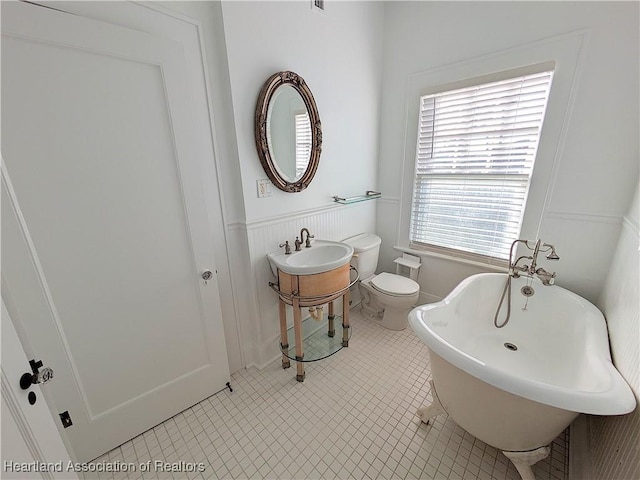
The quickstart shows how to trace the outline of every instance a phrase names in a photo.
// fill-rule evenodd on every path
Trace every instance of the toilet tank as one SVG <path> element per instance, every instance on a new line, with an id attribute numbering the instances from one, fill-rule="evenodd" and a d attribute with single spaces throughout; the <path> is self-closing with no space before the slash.
<path id="1" fill-rule="evenodd" d="M 381 238 L 374 234 L 368 233 L 364 233 L 343 240 L 343 243 L 350 245 L 354 248 L 354 255 L 350 263 L 358 270 L 360 279 L 363 280 L 375 274 L 377 266 L 379 253 L 381 242 Z"/>

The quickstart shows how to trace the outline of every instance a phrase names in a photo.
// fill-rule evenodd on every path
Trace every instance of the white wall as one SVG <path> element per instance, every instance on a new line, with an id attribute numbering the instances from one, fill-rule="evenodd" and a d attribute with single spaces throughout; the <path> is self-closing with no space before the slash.
<path id="1" fill-rule="evenodd" d="M 403 164 L 406 154 L 408 85 L 424 72 L 477 62 L 575 32 L 579 41 L 572 77 L 564 91 L 567 110 L 547 121 L 545 134 L 553 140 L 537 166 L 550 180 L 533 183 L 532 194 L 542 206 L 529 209 L 526 235 L 533 239 L 540 224 L 540 237 L 556 245 L 562 261 L 544 267 L 558 271 L 558 282 L 595 301 L 602 288 L 612 258 L 620 227 L 638 172 L 638 5 L 634 3 L 512 2 L 327 2 L 325 14 L 312 11 L 307 0 L 279 2 L 179 2 L 162 4 L 202 22 L 212 88 L 212 110 L 217 130 L 216 156 L 221 173 L 230 271 L 235 297 L 228 288 L 225 315 L 239 319 L 243 365 L 264 365 L 277 351 L 276 295 L 265 284 L 270 279 L 264 255 L 286 239 L 292 242 L 302 226 L 308 226 L 320 238 L 340 239 L 373 228 L 384 238 L 379 269 L 393 270 L 392 260 L 399 254 L 391 246 L 399 245 Z M 291 195 L 274 189 L 271 198 L 257 198 L 256 180 L 266 178 L 256 154 L 253 129 L 255 105 L 260 88 L 270 74 L 288 68 L 303 76 L 313 91 L 323 125 L 323 150 L 316 179 L 307 190 Z M 423 302 L 441 299 L 464 277 L 487 269 L 442 258 L 424 257 L 420 278 Z M 331 203 L 331 195 L 355 196 L 369 189 L 382 190 L 383 199 L 342 208 Z"/>
<path id="2" fill-rule="evenodd" d="M 282 2 L 223 2 L 222 7 L 239 163 L 245 216 L 230 224 L 231 244 L 244 245 L 247 255 L 237 257 L 241 302 L 239 315 L 245 365 L 264 365 L 278 356 L 277 295 L 266 285 L 271 279 L 265 253 L 278 249 L 278 244 L 288 240 L 292 244 L 302 227 L 308 227 L 317 238 L 337 240 L 362 232 L 375 230 L 376 202 L 372 201 L 348 207 L 339 206 L 332 202 L 332 195 L 355 196 L 377 188 L 378 131 L 381 76 L 383 3 L 374 2 L 327 2 L 324 14 L 311 10 L 309 0 Z M 289 69 L 303 77 L 313 93 L 322 123 L 323 143 L 319 166 L 313 181 L 307 189 L 295 194 L 282 192 L 272 187 L 272 197 L 257 198 L 256 180 L 267 178 L 258 159 L 254 138 L 254 117 L 258 95 L 263 84 L 271 74 Z"/>
<path id="3" fill-rule="evenodd" d="M 382 268 L 391 269 L 391 260 L 398 254 L 389 247 L 401 243 L 407 234 L 398 225 L 402 199 L 412 192 L 403 189 L 403 161 L 409 161 L 408 169 L 413 169 L 412 139 L 406 139 L 407 122 L 415 121 L 407 112 L 418 80 L 429 77 L 425 72 L 472 71 L 474 67 L 488 61 L 496 70 L 513 68 L 519 54 L 523 63 L 535 57 L 534 50 L 547 52 L 558 64 L 549 106 L 563 102 L 562 109 L 546 119 L 523 225 L 523 237 L 533 239 L 536 235 L 557 247 L 561 262 L 543 266 L 558 272 L 557 283 L 595 301 L 604 284 L 620 229 L 620 221 L 632 196 L 638 176 L 638 73 L 639 69 L 638 4 L 603 2 L 390 2 L 385 5 L 382 117 L 379 171 L 379 187 L 388 197 L 378 205 L 377 232 L 383 237 Z M 479 269 L 448 260 L 424 257 L 420 278 L 423 297 L 440 299 L 463 278 Z M 580 41 L 577 45 L 557 38 Z M 444 272 L 444 281 L 440 281 L 440 272 Z"/>
<path id="4" fill-rule="evenodd" d="M 312 12 L 306 0 L 294 2 L 230 2 L 175 8 L 203 21 L 210 58 L 214 111 L 218 126 L 218 158 L 221 165 L 226 213 L 226 226 L 245 365 L 264 365 L 277 356 L 278 330 L 275 294 L 266 286 L 272 278 L 264 256 L 283 240 L 292 241 L 302 226 L 308 226 L 318 237 L 338 239 L 375 228 L 383 238 L 381 268 L 392 269 L 401 233 L 398 228 L 407 124 L 407 86 L 423 72 L 494 56 L 578 31 L 580 42 L 566 94 L 567 110 L 547 123 L 547 135 L 560 140 L 546 151 L 542 166 L 550 180 L 532 185 L 532 194 L 542 206 L 529 213 L 527 236 L 537 234 L 556 245 L 562 261 L 551 266 L 559 272 L 558 282 L 598 303 L 608 319 L 614 361 L 638 396 L 639 311 L 638 306 L 638 193 L 629 212 L 627 206 L 638 183 L 638 4 L 630 3 L 387 2 L 326 2 L 327 14 Z M 316 178 L 309 189 L 294 195 L 273 190 L 272 198 L 257 199 L 255 180 L 266 178 L 256 155 L 253 137 L 253 117 L 257 95 L 264 80 L 273 73 L 288 68 L 303 76 L 314 93 L 323 125 L 323 153 Z M 633 460 L 640 417 L 637 412 L 625 417 L 591 419 L 591 450 L 596 478 L 637 478 L 637 462 Z M 419 277 L 424 301 L 441 299 L 464 277 L 486 269 L 441 258 L 427 257 Z M 331 195 L 356 195 L 373 188 L 383 191 L 383 199 L 347 207 L 330 204 Z"/>
<path id="5" fill-rule="evenodd" d="M 630 385 L 635 394 L 636 400 L 640 402 L 640 226 L 640 185 L 628 213 L 624 218 L 622 230 L 613 261 L 598 305 L 606 316 L 609 331 L 612 357 L 617 368 Z M 640 408 L 637 407 L 635 411 L 625 416 L 613 417 L 590 417 L 590 453 L 593 478 L 605 480 L 640 478 L 640 462 L 638 458 L 638 433 L 640 429 Z"/>
<path id="6" fill-rule="evenodd" d="M 378 108 L 380 94 L 382 5 L 374 2 L 326 2 L 325 14 L 311 10 L 309 1 L 281 2 L 223 2 L 223 9 L 232 93 L 247 221 L 251 222 L 270 217 L 327 205 L 333 195 L 353 195 L 362 194 L 376 184 Z M 256 180 L 266 178 L 257 155 L 254 138 L 254 116 L 258 94 L 263 84 L 272 73 L 290 69 L 303 77 L 313 93 L 322 122 L 323 146 L 319 167 L 313 182 L 305 191 L 295 194 L 275 190 L 271 198 L 257 198 Z"/>

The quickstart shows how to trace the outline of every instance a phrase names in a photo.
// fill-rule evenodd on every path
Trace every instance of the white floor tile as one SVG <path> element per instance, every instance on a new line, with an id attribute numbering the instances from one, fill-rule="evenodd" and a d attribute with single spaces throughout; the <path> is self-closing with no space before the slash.
<path id="1" fill-rule="evenodd" d="M 306 364 L 306 380 L 302 383 L 295 381 L 295 361 L 291 369 L 283 370 L 279 360 L 261 371 L 253 368 L 235 373 L 232 377 L 233 392 L 224 391 L 203 401 L 97 459 L 96 462 L 142 462 L 147 460 L 169 462 L 204 462 L 204 472 L 171 473 L 163 472 L 136 472 L 125 475 L 106 473 L 87 473 L 87 478 L 112 479 L 162 478 L 227 479 L 409 479 L 520 480 L 516 470 L 501 452 L 468 434 L 451 419 L 443 416 L 436 417 L 429 425 L 422 424 L 415 415 L 416 408 L 430 400 L 429 386 L 430 372 L 426 347 L 409 328 L 401 332 L 388 331 L 354 311 L 351 316 L 352 334 L 349 347 L 324 360 Z M 533 467 L 537 480 L 568 480 L 568 433 L 564 432 L 553 442 L 551 455 Z"/>

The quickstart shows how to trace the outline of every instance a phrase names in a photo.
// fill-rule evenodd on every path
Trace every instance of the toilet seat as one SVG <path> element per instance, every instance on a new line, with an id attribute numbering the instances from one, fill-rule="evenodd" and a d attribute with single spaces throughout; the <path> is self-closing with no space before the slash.
<path id="1" fill-rule="evenodd" d="M 384 272 L 374 276 L 369 283 L 377 290 L 385 294 L 395 296 L 408 296 L 415 295 L 419 290 L 419 284 L 413 280 L 399 275 Z"/>

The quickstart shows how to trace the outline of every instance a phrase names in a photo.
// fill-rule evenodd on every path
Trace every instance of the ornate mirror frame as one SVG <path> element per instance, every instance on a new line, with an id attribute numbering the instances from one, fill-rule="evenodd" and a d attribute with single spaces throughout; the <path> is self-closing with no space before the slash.
<path id="1" fill-rule="evenodd" d="M 255 116 L 255 140 L 259 158 L 265 172 L 273 184 L 279 189 L 286 192 L 299 192 L 308 187 L 316 172 L 322 148 L 322 135 L 321 124 L 316 104 L 311 91 L 302 77 L 291 71 L 281 71 L 271 76 L 264 84 L 260 92 L 257 102 Z M 279 173 L 269 147 L 267 135 L 267 122 L 270 103 L 277 89 L 283 85 L 290 85 L 299 93 L 305 104 L 309 117 L 311 127 L 312 141 L 310 157 L 307 167 L 301 178 L 294 182 L 290 182 Z"/>

